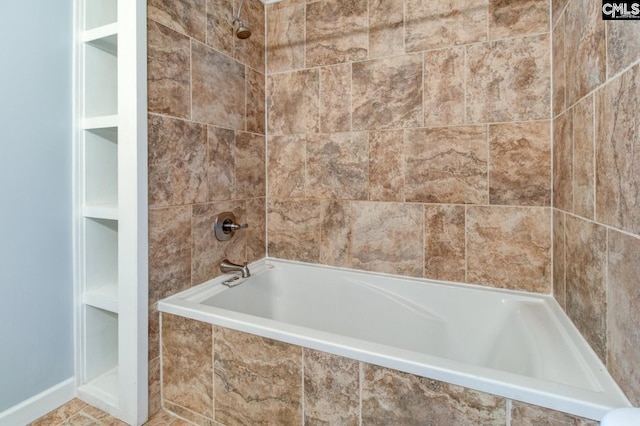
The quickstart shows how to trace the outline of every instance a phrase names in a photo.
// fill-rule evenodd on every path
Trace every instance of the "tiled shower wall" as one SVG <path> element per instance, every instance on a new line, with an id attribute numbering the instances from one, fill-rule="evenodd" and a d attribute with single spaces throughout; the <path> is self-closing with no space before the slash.
<path id="1" fill-rule="evenodd" d="M 157 300 L 219 275 L 219 263 L 226 257 L 235 262 L 253 261 L 265 256 L 265 230 L 264 9 L 259 1 L 245 1 L 242 15 L 253 30 L 253 36 L 244 42 L 233 37 L 230 17 L 238 4 L 232 0 L 148 0 L 149 173 L 149 202 L 150 280 L 149 284 L 150 342 L 150 414 L 160 409 L 159 317 L 156 307 Z M 220 243 L 214 238 L 212 224 L 216 213 L 234 211 L 239 221 L 250 223 L 249 229 L 238 233 L 230 242 Z"/>
<path id="2" fill-rule="evenodd" d="M 268 251 L 270 256 L 376 271 L 543 292 L 551 292 L 551 87 L 549 2 L 545 0 L 508 1 L 498 0 L 451 1 L 397 0 L 286 0 L 267 8 L 267 174 Z"/>
<path id="3" fill-rule="evenodd" d="M 637 110 L 637 67 L 626 70 L 637 58 L 638 25 L 628 22 L 605 26 L 589 1 L 512 1 L 326 0 L 310 2 L 287 0 L 267 8 L 267 67 L 265 71 L 265 12 L 258 0 L 245 1 L 243 15 L 254 33 L 246 42 L 234 39 L 229 18 L 238 0 L 149 0 L 150 340 L 151 413 L 160 406 L 157 300 L 217 275 L 219 260 L 250 261 L 265 256 L 265 213 L 269 218 L 269 255 L 371 270 L 546 292 L 551 291 L 551 198 L 554 188 L 554 293 L 632 400 L 639 403 L 638 318 L 631 307 L 639 304 L 638 186 L 637 131 L 633 113 Z M 226 244 L 218 244 L 210 231 L 214 214 L 231 209 L 251 227 Z M 553 95 L 551 81 L 549 7 L 553 8 Z M 555 139 L 552 186 L 550 142 L 552 103 Z M 267 76 L 267 119 L 265 124 L 265 72 Z M 265 149 L 266 128 L 270 138 Z"/>
<path id="4" fill-rule="evenodd" d="M 633 21 L 602 21 L 600 3 L 589 0 L 553 0 L 553 110 L 554 118 L 553 179 L 553 197 L 554 295 L 606 365 L 609 371 L 634 405 L 640 405 L 640 292 L 640 131 L 639 125 L 640 97 L 640 22 Z"/>

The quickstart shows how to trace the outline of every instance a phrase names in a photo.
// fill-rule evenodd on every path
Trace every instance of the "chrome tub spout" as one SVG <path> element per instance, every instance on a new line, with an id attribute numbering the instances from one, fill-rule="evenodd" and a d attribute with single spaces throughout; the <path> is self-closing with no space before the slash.
<path id="1" fill-rule="evenodd" d="M 246 262 L 242 265 L 237 264 L 233 263 L 226 259 L 221 262 L 220 269 L 222 273 L 237 272 L 241 273 L 242 278 L 247 278 L 251 275 L 248 267 Z"/>

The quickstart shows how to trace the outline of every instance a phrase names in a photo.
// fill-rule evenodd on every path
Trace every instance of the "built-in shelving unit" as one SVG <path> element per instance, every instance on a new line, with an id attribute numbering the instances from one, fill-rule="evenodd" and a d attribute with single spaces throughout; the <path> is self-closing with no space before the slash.
<path id="1" fill-rule="evenodd" d="M 143 424 L 147 416 L 147 273 L 147 256 L 146 101 L 146 0 L 75 0 L 76 26 L 76 92 L 75 109 L 76 113 L 75 174 L 77 214 L 76 226 L 77 330 L 77 358 L 76 375 L 79 398 L 133 425 Z"/>

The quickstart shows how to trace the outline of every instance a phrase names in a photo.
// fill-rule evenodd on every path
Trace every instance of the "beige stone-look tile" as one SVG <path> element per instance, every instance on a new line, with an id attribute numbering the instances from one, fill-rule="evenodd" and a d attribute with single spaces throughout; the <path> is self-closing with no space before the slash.
<path id="1" fill-rule="evenodd" d="M 606 362 L 606 260 L 607 230 L 602 226 L 567 214 L 566 219 L 566 312 L 602 361 Z"/>
<path id="2" fill-rule="evenodd" d="M 149 340 L 148 345 L 148 360 L 150 361 L 160 357 L 160 314 L 157 308 L 157 302 L 155 302 L 148 307 L 148 336 Z"/>
<path id="3" fill-rule="evenodd" d="M 150 207 L 158 207 L 170 205 L 179 205 L 206 201 L 208 197 L 208 192 L 205 166 L 207 153 L 207 133 L 206 126 L 181 120 L 158 116 L 151 114 L 149 118 L 148 126 L 149 136 L 148 159 L 149 203 Z"/>
<path id="4" fill-rule="evenodd" d="M 589 219 L 594 219 L 595 188 L 594 163 L 594 105 L 592 96 L 588 96 L 573 107 L 573 126 L 574 130 L 573 145 L 573 210 L 576 214 Z"/>
<path id="5" fill-rule="evenodd" d="M 565 259 L 566 247 L 565 216 L 563 212 L 554 209 L 553 212 L 553 293 L 554 297 L 563 310 L 566 310 L 566 263 Z"/>
<path id="6" fill-rule="evenodd" d="M 321 200 L 286 200 L 268 199 L 268 205 L 267 218 L 268 252 L 270 256 L 286 259 L 318 263 L 320 258 L 320 248 L 317 242 L 321 240 L 321 226 L 326 208 L 326 203 Z"/>
<path id="7" fill-rule="evenodd" d="M 242 10 L 241 17 L 245 25 L 249 27 L 252 33 L 250 37 L 246 39 L 240 39 L 236 37 L 234 31 L 234 57 L 243 64 L 247 65 L 261 73 L 265 74 L 265 12 L 263 3 L 259 1 L 244 1 Z M 237 1 L 236 9 L 239 5 Z"/>
<path id="8" fill-rule="evenodd" d="M 563 14 L 554 28 L 552 34 L 552 56 L 553 100 L 553 116 L 555 117 L 564 111 L 566 104 L 566 66 L 565 20 L 565 14 Z"/>
<path id="9" fill-rule="evenodd" d="M 58 424 L 61 426 L 92 426 L 101 425 L 95 419 L 87 415 L 82 412 L 80 412 Z"/>
<path id="10" fill-rule="evenodd" d="M 466 267 L 465 239 L 465 207 L 453 205 L 425 205 L 425 263 L 424 277 L 432 279 L 465 282 Z"/>
<path id="11" fill-rule="evenodd" d="M 76 398 L 75 398 L 56 409 L 41 417 L 28 425 L 31 426 L 41 426 L 56 425 L 65 420 L 74 416 L 87 406 L 87 404 Z"/>
<path id="12" fill-rule="evenodd" d="M 240 130 L 245 130 L 245 95 L 246 85 L 245 68 L 242 64 L 215 50 L 203 44 L 192 41 L 191 68 L 192 82 L 192 115 L 194 120 L 205 123 Z"/>
<path id="13" fill-rule="evenodd" d="M 596 421 L 545 408 L 516 401 L 513 401 L 511 411 L 511 426 L 527 426 L 531 425 L 542 426 L 556 426 L 560 425 L 567 426 L 596 426 L 600 423 Z"/>
<path id="14" fill-rule="evenodd" d="M 266 256 L 266 202 L 265 198 L 257 198 L 246 201 L 246 220 L 249 226 L 247 229 L 241 232 L 246 233 L 247 246 L 246 251 L 246 259 L 240 261 L 252 262 L 256 261 Z"/>
<path id="15" fill-rule="evenodd" d="M 487 20 L 488 0 L 453 0 L 445 2 L 437 0 L 406 0 L 405 39 L 405 49 L 409 52 L 421 51 L 482 41 L 487 39 Z"/>
<path id="16" fill-rule="evenodd" d="M 303 1 L 302 4 L 296 5 L 289 7 L 283 7 L 276 9 L 268 8 L 267 19 L 267 41 L 268 45 L 267 54 L 267 69 L 269 73 L 295 70 L 304 68 L 305 63 L 305 5 Z"/>
<path id="17" fill-rule="evenodd" d="M 236 2 L 228 0 L 206 0 L 207 14 L 206 13 L 207 23 L 207 44 L 215 49 L 228 55 L 233 57 L 234 49 L 234 26 L 232 16 L 235 16 L 235 11 L 234 9 Z"/>
<path id="18" fill-rule="evenodd" d="M 315 198 L 348 199 L 366 200 L 368 195 L 368 136 L 367 132 L 349 133 L 313 134 L 307 135 L 307 173 L 305 187 L 305 192 L 308 197 Z"/>
<path id="19" fill-rule="evenodd" d="M 549 293 L 551 289 L 551 228 L 549 208 L 533 207 L 468 206 L 467 213 L 467 281 L 496 287 L 543 293 Z"/>
<path id="20" fill-rule="evenodd" d="M 212 326 L 209 324 L 164 313 L 162 317 L 162 357 L 163 379 L 163 399 L 195 412 L 208 418 L 213 419 L 213 337 Z"/>
<path id="21" fill-rule="evenodd" d="M 263 197 L 266 195 L 266 181 L 265 136 L 249 133 L 241 132 L 236 134 L 236 150 L 235 154 L 236 164 L 236 174 L 235 197 L 241 199 Z"/>
<path id="22" fill-rule="evenodd" d="M 358 426 L 359 422 L 359 362 L 354 360 L 322 352 L 304 349 L 304 425 L 322 425 L 333 424 Z"/>
<path id="23" fill-rule="evenodd" d="M 234 130 L 208 126 L 208 158 L 207 177 L 209 189 L 209 200 L 213 201 L 230 200 L 235 192 L 236 179 L 235 174 L 236 165 L 235 148 L 236 143 Z"/>
<path id="24" fill-rule="evenodd" d="M 319 70 L 313 69 L 269 76 L 267 82 L 267 102 L 268 130 L 271 135 L 315 133 L 319 131 Z"/>
<path id="25" fill-rule="evenodd" d="M 640 39 L 640 22 L 630 20 L 626 21 L 619 20 L 617 21 L 606 21 L 607 61 L 607 76 L 611 77 L 635 62 L 640 58 L 640 44 L 636 41 Z"/>
<path id="26" fill-rule="evenodd" d="M 174 418 L 176 419 L 169 424 L 172 426 L 192 426 L 192 423 L 189 422 L 180 418 Z M 211 423 L 215 426 L 224 426 L 219 423 L 215 422 Z"/>
<path id="27" fill-rule="evenodd" d="M 95 422 L 101 426 L 128 426 L 127 423 L 115 418 L 103 411 L 97 408 L 90 405 L 88 405 L 82 409 L 81 413 L 92 418 Z"/>
<path id="28" fill-rule="evenodd" d="M 166 426 L 174 423 L 177 418 L 167 411 L 161 410 L 155 414 L 150 416 L 149 420 L 143 426 Z"/>
<path id="29" fill-rule="evenodd" d="M 161 380 L 161 359 L 159 355 L 157 358 L 151 359 L 149 360 L 148 383 L 148 402 L 149 416 L 153 416 L 154 414 L 162 409 L 162 398 L 161 389 L 162 385 Z"/>
<path id="30" fill-rule="evenodd" d="M 607 328 L 607 368 L 634 406 L 638 406 L 640 402 L 640 372 L 637 367 L 640 363 L 640 314 L 637 309 L 640 304 L 640 286 L 637 281 L 640 276 L 640 239 L 609 229 L 608 241 Z"/>
<path id="31" fill-rule="evenodd" d="M 326 0 L 318 2 L 306 3 L 306 38 L 305 51 L 307 67 L 319 66 L 366 59 L 368 54 L 368 0 L 352 0 L 347 2 L 340 0 Z"/>
<path id="32" fill-rule="evenodd" d="M 390 203 L 359 202 L 353 204 L 351 215 L 351 239 L 352 267 L 377 272 L 405 275 L 422 278 L 424 253 L 423 242 L 424 213 L 422 205 L 412 204 Z"/>
<path id="33" fill-rule="evenodd" d="M 513 38 L 467 46 L 467 73 L 466 77 L 467 91 L 467 121 L 472 123 L 537 120 L 549 118 L 551 89 L 550 80 L 550 39 L 548 34 Z"/>
<path id="34" fill-rule="evenodd" d="M 424 53 L 424 100 L 425 126 L 464 124 L 465 120 L 465 50 L 463 46 L 449 49 L 437 50 Z"/>
<path id="35" fill-rule="evenodd" d="M 246 104 L 246 131 L 264 135 L 266 131 L 265 126 L 265 75 L 246 66 L 246 93 L 247 97 Z"/>
<path id="36" fill-rule="evenodd" d="M 640 233 L 640 168 L 640 125 L 637 119 L 637 115 L 640 108 L 640 66 L 637 65 L 606 85 L 596 93 L 596 216 L 598 221 L 636 234 Z"/>
<path id="37" fill-rule="evenodd" d="M 160 426 L 175 425 L 178 418 L 174 417 L 172 414 L 165 410 L 159 410 L 156 414 L 152 415 L 144 426 Z"/>
<path id="38" fill-rule="evenodd" d="M 552 22 L 554 26 L 558 20 L 562 15 L 566 8 L 566 7 L 570 0 L 551 0 L 552 14 Z"/>
<path id="39" fill-rule="evenodd" d="M 302 348 L 273 340 L 218 327 L 215 327 L 214 355 L 215 361 L 215 420 L 224 424 L 302 424 Z"/>
<path id="40" fill-rule="evenodd" d="M 487 164 L 488 160 L 487 133 L 487 126 L 462 126 L 408 130 L 405 134 L 406 181 L 405 188 L 407 201 L 435 203 L 486 203 L 488 199 Z"/>
<path id="41" fill-rule="evenodd" d="M 185 35 L 192 37 L 202 42 L 205 42 L 206 32 L 206 0 L 149 0 L 147 6 L 147 12 L 149 18 Z"/>
<path id="42" fill-rule="evenodd" d="M 371 59 L 379 57 L 396 55 L 404 53 L 404 0 L 369 0 L 369 58 Z"/>
<path id="43" fill-rule="evenodd" d="M 362 424 L 373 425 L 470 425 L 474 424 L 491 425 L 504 425 L 506 421 L 506 401 L 499 397 L 393 370 L 367 364 L 363 364 L 362 403 Z"/>
<path id="44" fill-rule="evenodd" d="M 549 0 L 489 0 L 489 10 L 488 14 L 489 24 L 489 39 L 492 40 L 520 35 L 544 33 L 550 31 L 549 13 Z"/>
<path id="45" fill-rule="evenodd" d="M 351 131 L 351 64 L 341 64 L 333 66 L 320 68 L 320 113 L 321 133 Z"/>
<path id="46" fill-rule="evenodd" d="M 423 107 L 423 72 L 422 55 L 414 54 L 354 63 L 352 67 L 353 81 L 352 87 L 353 105 L 353 130 L 417 127 L 421 126 L 424 120 Z"/>
<path id="47" fill-rule="evenodd" d="M 285 136 L 273 136 L 269 137 L 268 146 L 268 165 L 267 169 L 268 177 L 268 193 L 269 197 L 278 198 L 302 198 L 305 194 L 305 172 L 306 150 L 306 137 L 301 135 L 290 135 Z"/>
<path id="48" fill-rule="evenodd" d="M 190 96 L 190 45 L 189 38 L 149 19 L 147 29 L 147 44 L 148 66 L 147 80 L 148 86 L 148 111 L 188 119 L 191 113 Z"/>
<path id="49" fill-rule="evenodd" d="M 183 424 L 190 426 L 194 425 L 201 426 L 220 426 L 220 424 L 216 422 L 212 419 L 173 403 L 167 400 L 164 400 L 164 408 L 169 411 L 169 412 L 186 420 Z M 181 423 L 172 422 L 171 425 L 174 426 Z"/>
<path id="50" fill-rule="evenodd" d="M 321 226 L 320 255 L 320 263 L 323 264 L 341 267 L 352 267 L 352 232 L 353 202 L 339 200 L 328 203 L 323 214 Z"/>
<path id="51" fill-rule="evenodd" d="M 159 300 L 188 288 L 191 284 L 191 208 L 186 206 L 159 209 L 149 209 L 149 303 L 154 304 Z"/>
<path id="52" fill-rule="evenodd" d="M 595 88 L 605 81 L 606 59 L 605 22 L 601 17 L 601 5 L 591 0 L 571 0 L 566 10 L 566 34 L 565 38 L 567 97 L 567 106 L 572 105 Z"/>
<path id="53" fill-rule="evenodd" d="M 558 117 L 554 119 L 553 126 L 553 206 L 558 209 L 568 212 L 573 212 L 573 116 L 571 111 L 567 111 Z"/>
<path id="54" fill-rule="evenodd" d="M 490 153 L 489 178 L 489 195 L 491 204 L 545 206 L 549 206 L 551 202 L 550 184 L 551 180 L 551 155 L 550 122 L 546 120 L 534 122 L 497 124 L 489 126 L 489 149 Z"/>
<path id="55" fill-rule="evenodd" d="M 230 201 L 211 204 L 193 205 L 192 244 L 193 250 L 191 266 L 192 270 L 192 284 L 194 285 L 202 283 L 220 275 L 220 263 L 226 258 L 235 263 L 245 262 L 246 252 L 247 234 L 243 230 L 236 232 L 230 240 L 222 242 L 215 237 L 214 230 L 215 216 L 223 212 L 229 211 L 235 214 L 237 223 L 246 223 L 246 204 L 242 201 Z"/>
<path id="56" fill-rule="evenodd" d="M 267 11 L 269 12 L 280 9 L 286 7 L 290 7 L 292 6 L 304 4 L 308 2 L 307 0 L 283 0 L 283 1 L 267 5 Z"/>
<path id="57" fill-rule="evenodd" d="M 404 183 L 405 179 L 404 162 L 404 132 L 401 130 L 389 130 L 387 131 L 373 131 L 369 132 L 369 200 L 374 201 L 404 201 Z"/>

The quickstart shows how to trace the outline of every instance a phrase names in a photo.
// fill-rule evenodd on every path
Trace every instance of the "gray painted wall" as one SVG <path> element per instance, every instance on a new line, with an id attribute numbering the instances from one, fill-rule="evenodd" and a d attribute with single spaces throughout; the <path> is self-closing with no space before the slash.
<path id="1" fill-rule="evenodd" d="M 21 402 L 73 376 L 72 193 L 72 38 L 73 20 L 71 0 L 0 0 L 0 305 L 0 412 Z"/>

